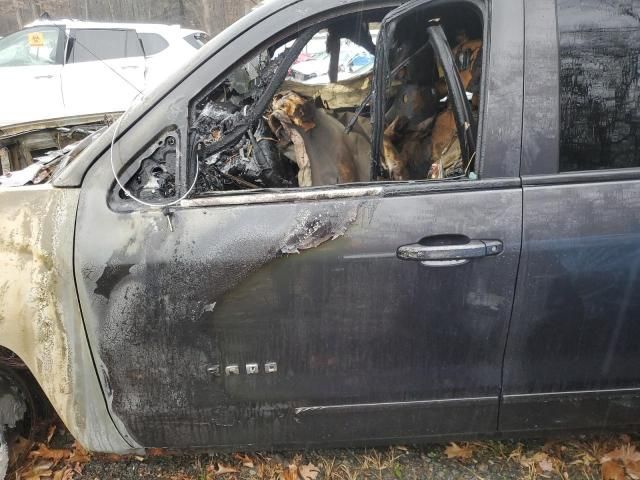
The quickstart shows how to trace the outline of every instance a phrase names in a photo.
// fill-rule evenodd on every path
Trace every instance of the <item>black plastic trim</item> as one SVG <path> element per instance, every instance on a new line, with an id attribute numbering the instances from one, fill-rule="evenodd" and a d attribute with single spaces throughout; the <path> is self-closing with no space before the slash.
<path id="1" fill-rule="evenodd" d="M 625 181 L 640 180 L 640 168 L 631 168 L 627 169 L 618 169 L 575 172 L 571 172 L 548 175 L 538 175 L 522 176 L 522 186 L 535 186 L 558 185 L 611 182 L 618 181 Z"/>

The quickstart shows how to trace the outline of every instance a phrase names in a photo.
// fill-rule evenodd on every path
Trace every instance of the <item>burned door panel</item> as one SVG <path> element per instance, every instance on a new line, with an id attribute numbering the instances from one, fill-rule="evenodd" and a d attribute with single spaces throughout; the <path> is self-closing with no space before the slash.
<path id="1" fill-rule="evenodd" d="M 502 360 L 520 250 L 522 195 L 519 182 L 492 180 L 395 184 L 385 183 L 276 191 L 228 192 L 190 199 L 168 209 L 118 207 L 108 151 L 88 170 L 83 183 L 76 236 L 76 271 L 79 295 L 94 356 L 113 419 L 143 445 L 177 447 L 201 446 L 268 447 L 365 442 L 496 431 Z M 504 253 L 449 268 L 436 268 L 396 258 L 398 247 L 441 235 L 503 241 Z M 216 66 L 185 79 L 161 105 L 184 104 L 242 56 L 264 43 L 309 7 L 290 9 L 250 31 L 246 38 L 216 56 Z M 501 130 L 480 145 L 496 154 L 489 157 L 479 154 L 479 163 L 490 167 L 494 177 L 509 175 L 512 156 L 519 158 L 519 123 L 502 124 L 503 116 L 485 118 L 490 131 Z M 115 165 L 125 165 L 167 122 L 157 106 L 118 140 Z M 521 75 L 503 77 L 505 70 L 493 69 L 497 76 L 487 87 L 487 111 L 520 101 L 518 96 L 497 95 L 494 89 L 521 84 Z M 507 44 L 499 30 L 492 30 L 492 43 Z M 178 128 L 186 133 L 186 117 L 181 109 Z M 514 10 L 495 7 L 494 15 L 503 16 Z M 509 43 L 519 47 L 522 37 L 517 35 Z"/>
<path id="2" fill-rule="evenodd" d="M 87 178 L 79 211 L 76 252 L 79 293 L 89 333 L 113 414 L 142 445 L 175 447 L 235 445 L 286 446 L 491 431 L 495 428 L 502 356 L 519 252 L 521 199 L 520 190 L 453 191 L 393 198 L 381 195 L 332 199 L 237 206 L 207 206 L 205 198 L 171 212 L 171 229 L 163 212 L 115 213 L 105 206 L 103 179 L 109 175 L 109 163 L 99 162 Z M 435 269 L 396 259 L 396 248 L 442 232 L 478 238 L 500 238 L 506 247 L 501 256 L 478 259 L 460 267 Z"/>

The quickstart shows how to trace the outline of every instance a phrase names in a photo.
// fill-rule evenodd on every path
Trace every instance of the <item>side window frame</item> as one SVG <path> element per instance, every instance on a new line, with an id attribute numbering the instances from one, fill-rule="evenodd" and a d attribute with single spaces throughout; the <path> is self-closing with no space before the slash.
<path id="1" fill-rule="evenodd" d="M 386 45 L 388 32 L 386 31 L 390 23 L 413 13 L 418 8 L 433 8 L 441 6 L 443 2 L 436 0 L 414 0 L 391 12 L 386 16 L 381 25 L 379 37 L 378 52 L 382 54 L 382 58 L 376 58 L 374 69 L 374 84 L 372 92 L 372 113 L 373 125 L 371 165 L 371 182 L 381 173 L 380 167 L 383 149 L 384 110 L 387 76 L 390 71 Z M 458 132 L 458 136 L 462 146 L 464 139 L 469 138 L 468 143 L 473 144 L 475 168 L 477 172 L 481 163 L 477 147 L 481 143 L 479 139 L 480 131 L 476 122 L 471 118 L 468 123 L 471 131 L 462 131 L 461 116 L 470 117 L 470 111 L 462 103 L 468 100 L 459 98 L 458 92 L 453 92 Z M 485 84 L 488 53 L 484 53 L 483 58 L 479 115 L 478 123 L 482 123 L 485 98 Z M 483 18 L 483 48 L 488 49 L 486 26 L 487 20 L 480 3 L 473 0 L 460 0 L 456 3 L 470 5 L 478 9 Z M 459 76 L 452 78 L 453 72 L 444 72 L 450 89 L 452 87 L 451 83 L 456 83 L 455 87 L 461 87 Z M 431 182 L 437 181 L 432 179 L 424 179 L 420 180 L 411 180 L 410 183 Z M 440 179 L 447 182 L 465 181 L 456 177 L 455 179 Z M 394 184 L 408 183 L 395 181 Z M 426 30 L 429 25 L 425 25 Z"/>
<path id="2" fill-rule="evenodd" d="M 67 36 L 66 29 L 66 24 L 54 24 L 53 26 L 58 29 L 58 39 L 56 57 L 56 65 L 64 65 L 65 61 L 65 52 Z"/>
<path id="3" fill-rule="evenodd" d="M 131 32 L 137 37 L 137 32 L 131 29 L 119 28 L 115 29 L 111 28 L 72 28 L 69 33 L 68 50 L 65 56 L 66 60 L 65 63 L 72 64 L 80 64 L 95 61 L 104 61 L 121 60 L 127 58 L 126 53 L 126 49 L 128 33 Z M 93 59 L 85 60 L 79 62 L 72 58 L 72 54 L 75 58 L 75 51 L 77 40 L 76 33 L 80 31 L 93 31 L 116 32 L 120 32 L 124 35 L 123 56 L 113 57 L 107 58 L 93 57 L 94 53 L 92 49 L 81 44 L 81 48 L 86 51 Z"/>
<path id="4" fill-rule="evenodd" d="M 243 190 L 231 191 L 214 191 L 205 193 L 207 198 L 219 196 L 235 196 L 242 195 L 248 197 L 266 192 L 272 196 L 283 195 L 289 193 L 287 197 L 295 193 L 303 193 L 307 191 L 322 191 L 336 189 L 342 190 L 363 188 L 370 191 L 373 186 L 377 191 L 384 187 L 396 190 L 405 188 L 409 191 L 421 186 L 426 186 L 436 183 L 444 183 L 452 186 L 458 183 L 465 183 L 465 179 L 450 179 L 434 180 L 430 179 L 401 181 L 381 180 L 354 183 L 305 187 L 283 188 L 262 188 L 250 191 Z M 482 162 L 479 145 L 480 145 L 481 126 L 483 122 L 488 71 L 489 54 L 484 54 L 482 60 L 482 74 L 481 97 L 476 142 L 478 146 L 475 163 L 477 172 Z M 483 0 L 459 0 L 455 3 L 468 5 L 475 8 L 482 19 L 483 39 L 483 44 L 489 45 L 488 18 L 486 5 Z M 262 46 L 243 58 L 219 77 L 217 82 L 213 82 L 191 99 L 189 103 L 189 122 L 192 123 L 192 105 L 204 96 L 211 86 L 217 83 L 235 69 L 242 65 L 250 58 L 267 47 Z M 448 6 L 452 3 L 445 0 L 419 0 L 391 10 L 388 15 L 401 12 L 397 15 L 402 15 L 401 9 L 405 9 L 410 12 L 416 7 L 410 8 L 415 4 L 428 8 L 435 7 Z M 187 177 L 191 178 L 195 171 L 196 147 L 190 137 L 188 144 L 189 151 L 188 172 Z M 272 45 L 291 35 L 281 33 L 267 42 L 267 45 Z M 309 29 L 316 31 L 323 29 L 320 21 L 298 31 L 305 31 Z M 329 17 L 327 21 L 335 19 L 351 12 L 341 12 Z M 374 146 L 372 142 L 372 171 L 374 167 L 373 155 L 376 155 Z M 474 183 L 482 179 L 479 175 L 477 180 L 472 180 Z M 374 124 L 379 120 L 372 118 Z M 227 148 L 231 142 L 225 142 Z M 223 146 L 214 150 L 221 150 Z"/>
<path id="5" fill-rule="evenodd" d="M 257 54 L 275 45 L 283 43 L 297 34 L 309 30 L 320 30 L 322 24 L 345 15 L 366 11 L 397 8 L 400 0 L 379 0 L 368 4 L 365 9 L 361 4 L 340 5 L 336 8 L 307 17 L 293 26 L 281 29 L 275 34 L 258 43 L 254 47 L 215 76 L 216 81 L 210 81 L 195 94 L 189 95 L 188 103 L 180 94 L 177 98 L 185 102 L 184 110 L 186 125 L 182 121 L 173 123 L 175 128 L 189 132 L 191 105 L 231 74 L 235 70 Z M 325 191 L 338 189 L 344 193 L 357 190 L 358 197 L 364 186 L 364 194 L 372 194 L 379 191 L 378 181 L 376 188 L 372 190 L 370 181 L 365 183 L 337 185 L 278 189 L 258 189 L 250 192 L 244 191 L 220 191 L 208 193 L 207 198 L 222 198 L 223 203 L 229 201 L 233 204 L 238 202 L 251 203 L 240 199 L 248 195 L 259 203 L 263 203 L 265 198 L 279 197 L 277 201 L 286 201 L 294 196 L 300 195 L 310 197 L 317 195 L 323 196 Z M 185 194 L 193 184 L 196 167 L 195 145 L 189 141 L 183 141 L 180 146 L 178 157 L 187 159 L 187 161 L 179 162 L 176 169 L 176 191 L 175 198 L 179 198 Z M 142 159 L 139 155 L 146 149 L 141 146 L 134 154 L 130 154 L 121 161 L 122 167 L 113 167 L 120 170 L 119 179 L 124 185 L 133 177 L 140 166 Z M 108 200 L 111 208 L 115 211 L 128 211 L 146 209 L 131 199 L 127 200 L 120 195 L 118 184 L 112 180 Z M 228 55 L 233 53 L 228 45 L 215 55 Z M 192 198 L 186 198 L 179 203 L 183 206 L 188 206 Z M 145 124 L 145 135 L 151 133 Z M 119 140 L 125 132 L 121 131 L 118 135 Z M 168 127 L 163 124 L 162 131 Z M 297 14 L 304 14 L 303 10 Z M 108 150 L 106 156 L 110 157 Z"/>
<path id="6" fill-rule="evenodd" d="M 145 51 L 137 31 L 134 29 L 125 29 L 125 58 L 136 58 L 145 57 Z M 130 53 L 136 53 L 135 55 L 131 55 Z"/>
<path id="7" fill-rule="evenodd" d="M 486 129 L 488 135 L 480 146 L 482 153 L 487 152 L 490 162 L 484 162 L 483 171 L 488 171 L 479 180 L 471 182 L 428 181 L 422 182 L 383 182 L 313 187 L 284 191 L 218 192 L 207 198 L 209 204 L 244 204 L 326 198 L 409 195 L 430 191 L 471 190 L 488 190 L 514 187 L 519 180 L 520 141 L 523 127 L 517 119 L 521 118 L 522 102 L 523 63 L 503 61 L 506 53 L 522 61 L 524 40 L 523 22 L 513 22 L 514 17 L 523 19 L 523 6 L 508 0 L 472 0 L 481 5 L 484 16 L 484 35 L 492 44 L 491 55 L 484 55 L 483 65 L 486 77 L 482 90 L 484 97 L 480 132 Z M 279 9 L 252 25 L 250 17 L 233 32 L 213 40 L 208 50 L 190 66 L 191 71 L 175 84 L 156 90 L 148 101 L 134 109 L 123 122 L 114 140 L 113 167 L 121 180 L 127 181 L 126 173 L 137 163 L 137 154 L 142 151 L 142 139 L 151 138 L 167 126 L 167 112 L 171 111 L 171 123 L 185 133 L 188 129 L 187 103 L 194 98 L 193 92 L 199 92 L 211 85 L 211 78 L 223 79 L 237 66 L 240 55 L 247 59 L 254 53 L 307 27 L 347 14 L 362 11 L 362 4 L 343 5 L 340 0 L 309 0 L 313 14 L 289 6 Z M 58 185 L 78 184 L 94 161 L 88 157 L 56 180 Z M 177 195 L 181 196 L 191 185 L 193 178 L 192 162 L 182 161 L 176 176 Z M 102 172 L 111 189 L 115 187 L 110 164 L 110 139 L 103 139 L 91 151 L 100 152 L 101 160 L 110 168 Z M 398 8 L 398 0 L 381 0 L 365 4 L 367 9 Z M 110 202 L 111 208 L 118 211 L 146 210 L 135 203 L 115 205 Z M 202 203 L 200 199 L 179 201 L 178 208 Z M 181 159 L 187 156 L 186 141 L 180 147 Z M 432 4 L 446 3 L 446 0 L 432 0 Z"/>

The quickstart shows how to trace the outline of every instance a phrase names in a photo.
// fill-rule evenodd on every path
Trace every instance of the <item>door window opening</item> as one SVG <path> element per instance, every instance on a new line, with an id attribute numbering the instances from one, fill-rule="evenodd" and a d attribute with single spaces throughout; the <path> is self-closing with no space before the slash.
<path id="1" fill-rule="evenodd" d="M 483 35 L 481 17 L 469 7 L 455 9 L 449 8 L 438 9 L 427 8 L 423 11 L 401 16 L 389 23 L 384 33 L 384 58 L 380 59 L 384 69 L 379 102 L 379 109 L 383 115 L 382 146 L 380 154 L 373 157 L 381 160 L 374 173 L 378 178 L 393 180 L 456 179 L 475 178 L 475 135 L 479 114 L 482 74 Z M 446 73 L 446 62 L 430 40 L 429 27 L 438 24 L 442 27 L 453 58 L 452 69 L 457 70 L 470 111 L 469 119 L 463 120 L 457 117 L 455 96 L 449 94 L 449 86 L 454 78 Z"/>
<path id="2" fill-rule="evenodd" d="M 220 81 L 215 82 L 192 100 L 189 109 L 188 170 L 186 183 L 191 185 L 197 161 L 199 174 L 193 196 L 206 195 L 229 191 L 296 188 L 364 183 L 375 181 L 405 181 L 475 179 L 475 150 L 464 159 L 460 129 L 443 64 L 430 42 L 428 31 L 429 21 L 437 16 L 440 20 L 445 46 L 450 50 L 467 98 L 463 100 L 473 113 L 465 128 L 477 121 L 481 94 L 483 26 L 481 14 L 469 4 L 461 3 L 456 6 L 421 8 L 386 22 L 387 9 L 346 15 L 310 28 L 254 54 Z M 382 28 L 386 30 L 386 58 L 394 59 L 385 65 L 384 102 L 379 119 L 374 118 L 372 87 L 381 49 L 380 40 Z M 172 175 L 158 179 L 138 171 L 132 179 L 146 178 L 158 201 L 164 200 L 160 192 L 176 192 L 176 188 L 163 182 L 176 181 Z M 383 147 L 378 153 L 372 146 L 376 138 Z M 383 135 L 375 135 L 375 124 L 383 126 Z M 137 190 L 144 190 L 146 185 L 136 185 Z"/>

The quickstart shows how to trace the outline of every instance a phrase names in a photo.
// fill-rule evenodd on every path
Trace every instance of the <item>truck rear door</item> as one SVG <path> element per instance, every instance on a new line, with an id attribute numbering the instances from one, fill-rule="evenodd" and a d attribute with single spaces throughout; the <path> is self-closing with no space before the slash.
<path id="1" fill-rule="evenodd" d="M 640 137 L 638 101 L 640 94 L 640 1 L 557 0 L 526 2 L 526 72 L 523 147 L 524 220 L 522 260 L 506 356 L 500 428 L 504 430 L 599 427 L 636 423 L 640 420 L 640 350 L 636 341 L 640 335 Z"/>

